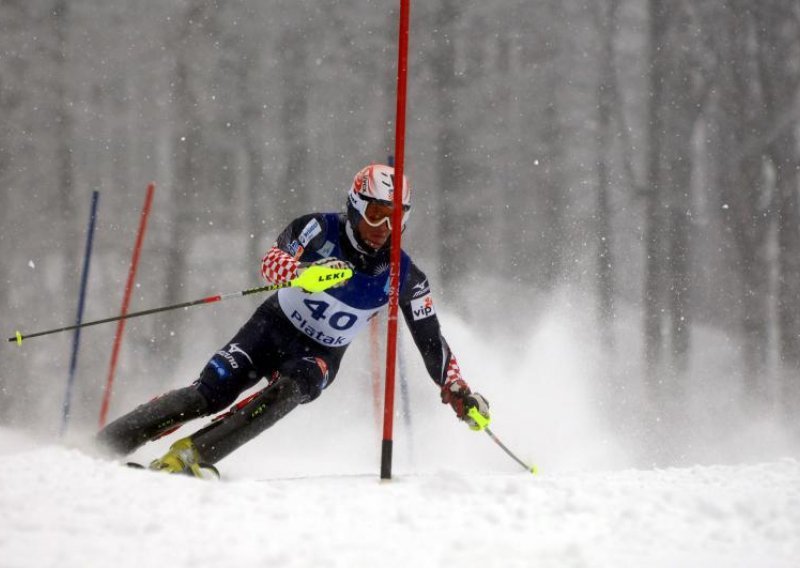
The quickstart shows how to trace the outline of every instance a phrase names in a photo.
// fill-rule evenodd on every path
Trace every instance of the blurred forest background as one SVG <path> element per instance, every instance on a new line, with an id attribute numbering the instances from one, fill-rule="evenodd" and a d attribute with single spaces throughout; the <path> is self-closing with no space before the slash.
<path id="1" fill-rule="evenodd" d="M 495 0 L 479 2 L 429 0 L 412 2 L 406 171 L 414 187 L 414 210 L 403 243 L 431 277 L 440 309 L 453 311 L 486 338 L 514 345 L 552 305 L 565 301 L 579 312 L 602 356 L 596 375 L 597 401 L 612 422 L 656 434 L 665 422 L 694 424 L 690 414 L 710 411 L 688 402 L 700 391 L 743 420 L 769 416 L 796 430 L 800 407 L 800 206 L 798 202 L 800 99 L 800 3 L 796 0 Z M 366 163 L 383 161 L 393 151 L 398 3 L 390 0 L 240 0 L 220 1 L 0 0 L 0 318 L 4 337 L 74 323 L 91 191 L 101 192 L 85 320 L 118 313 L 146 186 L 154 181 L 156 192 L 131 311 L 259 285 L 259 258 L 293 216 L 312 210 L 342 210 L 353 174 Z M 117 381 L 140 398 L 192 380 L 206 359 L 235 332 L 256 304 L 243 301 L 129 321 Z M 5 424 L 56 427 L 72 338 L 64 334 L 0 348 L 0 421 Z M 93 426 L 107 370 L 114 324 L 85 330 L 74 404 L 75 420 Z"/>

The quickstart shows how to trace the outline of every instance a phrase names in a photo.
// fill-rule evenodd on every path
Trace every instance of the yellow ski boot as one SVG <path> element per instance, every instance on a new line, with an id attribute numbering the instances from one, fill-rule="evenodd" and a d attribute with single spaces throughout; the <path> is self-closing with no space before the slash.
<path id="1" fill-rule="evenodd" d="M 218 471 L 213 465 L 199 462 L 200 458 L 198 452 L 191 439 L 188 437 L 179 440 L 172 444 L 168 452 L 160 458 L 154 460 L 149 464 L 149 469 L 174 474 L 183 474 L 203 479 L 219 479 L 220 475 Z"/>

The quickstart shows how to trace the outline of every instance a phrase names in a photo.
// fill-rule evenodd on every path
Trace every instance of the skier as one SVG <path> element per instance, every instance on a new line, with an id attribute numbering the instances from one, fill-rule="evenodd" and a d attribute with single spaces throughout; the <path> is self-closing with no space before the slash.
<path id="1" fill-rule="evenodd" d="M 106 426 L 96 435 L 99 446 L 115 455 L 129 454 L 145 443 L 172 432 L 187 421 L 216 413 L 234 403 L 238 396 L 264 378 L 269 378 L 267 387 L 236 404 L 199 431 L 174 443 L 165 455 L 149 464 L 151 469 L 202 476 L 200 464 L 214 464 L 274 424 L 300 404 L 313 401 L 333 382 L 346 348 L 371 317 L 388 303 L 389 271 L 389 241 L 395 184 L 393 167 L 371 164 L 358 172 L 348 193 L 346 213 L 314 213 L 298 217 L 284 230 L 262 260 L 261 271 L 267 282 L 278 283 L 296 278 L 311 266 L 353 270 L 352 277 L 323 292 L 311 293 L 296 286 L 282 289 L 267 299 L 225 347 L 215 353 L 192 385 L 171 391 L 140 406 Z M 403 251 L 401 255 L 399 305 L 431 378 L 440 388 L 442 402 L 450 405 L 460 419 L 474 429 L 482 428 L 468 413 L 473 406 L 488 423 L 490 406 L 483 396 L 472 391 L 462 376 L 455 356 L 441 334 L 427 278 Z M 410 214 L 410 187 L 404 175 L 402 231 Z"/>

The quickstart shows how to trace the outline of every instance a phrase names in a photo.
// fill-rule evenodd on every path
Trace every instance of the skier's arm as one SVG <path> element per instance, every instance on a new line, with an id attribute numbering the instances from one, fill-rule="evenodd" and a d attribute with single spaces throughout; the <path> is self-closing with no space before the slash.
<path id="1" fill-rule="evenodd" d="M 262 259 L 261 270 L 262 275 L 269 283 L 279 283 L 294 279 L 301 273 L 304 266 L 302 259 L 307 252 L 319 249 L 325 243 L 325 233 L 326 223 L 323 215 L 304 215 L 296 219 L 285 228 L 278 237 L 275 244 L 270 248 Z M 337 262 L 335 261 L 320 261 L 324 262 Z"/>
<path id="2" fill-rule="evenodd" d="M 411 262 L 408 273 L 401 291 L 399 304 L 414 341 L 422 356 L 429 374 L 435 383 L 440 387 L 442 402 L 451 406 L 459 418 L 468 422 L 471 427 L 477 426 L 467 413 L 471 407 L 476 407 L 483 416 L 489 419 L 489 405 L 483 396 L 473 392 L 463 378 L 456 358 L 442 334 L 433 304 L 430 288 L 426 276 Z"/>

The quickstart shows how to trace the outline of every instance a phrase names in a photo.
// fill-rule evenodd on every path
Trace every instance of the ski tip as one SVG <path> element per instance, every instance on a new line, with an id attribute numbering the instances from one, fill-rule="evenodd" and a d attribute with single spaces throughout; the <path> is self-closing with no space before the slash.
<path id="1" fill-rule="evenodd" d="M 538 475 L 539 471 L 537 466 L 535 464 L 531 466 L 529 470 L 533 475 Z"/>

